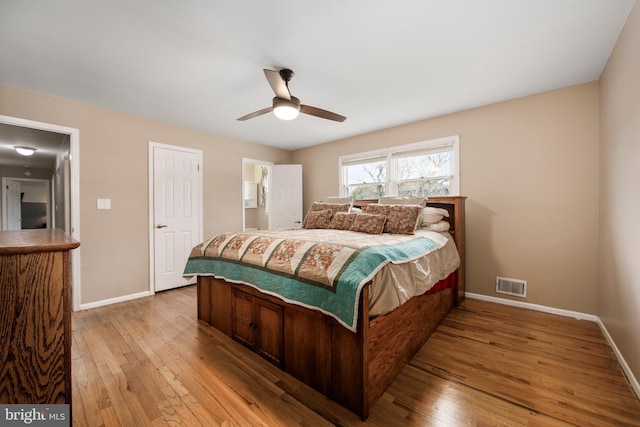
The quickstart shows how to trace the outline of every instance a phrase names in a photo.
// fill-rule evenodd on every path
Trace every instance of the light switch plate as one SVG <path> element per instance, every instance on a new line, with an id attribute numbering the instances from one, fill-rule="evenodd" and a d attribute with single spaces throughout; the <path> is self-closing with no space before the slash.
<path id="1" fill-rule="evenodd" d="M 97 199 L 97 209 L 111 209 L 111 199 Z"/>

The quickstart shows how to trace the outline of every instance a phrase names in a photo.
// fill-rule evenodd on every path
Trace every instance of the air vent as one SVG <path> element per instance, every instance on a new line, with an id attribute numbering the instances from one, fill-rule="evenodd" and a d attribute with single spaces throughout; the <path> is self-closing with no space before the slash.
<path id="1" fill-rule="evenodd" d="M 496 292 L 511 295 L 526 298 L 526 292 L 527 282 L 523 280 L 518 279 L 506 278 L 497 276 L 496 279 Z"/>

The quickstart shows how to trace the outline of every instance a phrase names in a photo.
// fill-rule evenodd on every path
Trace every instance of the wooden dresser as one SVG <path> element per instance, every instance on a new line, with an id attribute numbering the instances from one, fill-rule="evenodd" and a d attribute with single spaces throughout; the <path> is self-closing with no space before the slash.
<path id="1" fill-rule="evenodd" d="M 51 229 L 0 231 L 0 339 L 2 343 L 0 350 L 0 403 L 11 404 L 48 404 L 71 403 L 71 321 L 70 250 L 79 247 L 79 243 L 60 230 Z"/>

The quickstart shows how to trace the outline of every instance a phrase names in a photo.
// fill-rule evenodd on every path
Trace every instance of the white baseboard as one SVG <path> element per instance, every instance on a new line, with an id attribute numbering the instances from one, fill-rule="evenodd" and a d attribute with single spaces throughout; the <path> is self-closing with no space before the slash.
<path id="1" fill-rule="evenodd" d="M 573 311 L 560 309 L 529 303 L 517 301 L 501 298 L 472 293 L 465 293 L 465 296 L 471 298 L 500 304 L 513 306 L 558 315 L 565 317 L 570 317 L 582 320 L 587 320 L 596 322 L 600 319 L 596 315 L 592 315 Z"/>
<path id="2" fill-rule="evenodd" d="M 635 393 L 637 398 L 640 399 L 640 384 L 628 365 L 622 354 L 619 350 L 614 341 L 602 321 L 598 318 L 597 322 L 601 329 L 620 364 L 623 371 L 627 379 Z"/>
<path id="3" fill-rule="evenodd" d="M 469 298 L 522 308 L 568 317 L 596 322 L 599 326 L 605 337 L 608 343 L 612 349 L 636 397 L 640 399 L 640 384 L 634 375 L 605 326 L 598 316 L 589 314 L 539 305 L 501 298 L 466 292 L 465 296 Z"/>
<path id="4" fill-rule="evenodd" d="M 126 301 L 148 296 L 154 295 L 154 293 L 150 291 L 145 291 L 143 292 L 137 293 L 109 299 L 102 300 L 90 303 L 80 304 L 79 310 L 85 310 L 99 307 L 112 304 Z"/>

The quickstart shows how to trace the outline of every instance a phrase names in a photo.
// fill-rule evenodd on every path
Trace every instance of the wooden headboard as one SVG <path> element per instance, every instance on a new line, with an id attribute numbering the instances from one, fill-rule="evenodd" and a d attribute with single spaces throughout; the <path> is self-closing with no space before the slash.
<path id="1" fill-rule="evenodd" d="M 466 197 L 460 196 L 449 196 L 447 197 L 429 197 L 427 201 L 427 206 L 445 209 L 449 212 L 449 217 L 443 218 L 450 223 L 450 232 L 456 244 L 461 260 L 461 264 L 458 270 L 458 292 L 455 299 L 456 306 L 464 299 L 465 291 L 465 203 Z M 358 207 L 364 211 L 367 205 L 373 203 L 377 203 L 378 199 L 367 199 L 365 200 L 354 200 L 354 207 Z"/>

